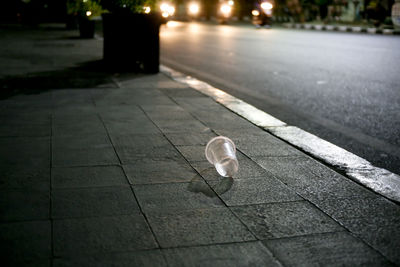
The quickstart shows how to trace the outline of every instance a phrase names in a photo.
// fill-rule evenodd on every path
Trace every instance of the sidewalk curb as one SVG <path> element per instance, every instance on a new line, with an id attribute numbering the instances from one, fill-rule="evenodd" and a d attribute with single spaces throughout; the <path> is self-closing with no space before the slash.
<path id="1" fill-rule="evenodd" d="M 177 82 L 182 83 L 205 94 L 235 113 L 241 116 L 275 136 L 279 137 L 294 146 L 306 152 L 328 164 L 345 172 L 349 178 L 394 201 L 400 202 L 400 176 L 382 168 L 375 167 L 368 161 L 348 151 L 318 137 L 297 127 L 288 125 L 284 122 L 225 92 L 195 78 L 186 75 L 161 64 L 160 71 Z"/>
<path id="2" fill-rule="evenodd" d="M 392 29 L 383 29 L 372 27 L 359 26 L 337 25 L 312 24 L 290 23 L 284 23 L 282 24 L 284 28 L 295 29 L 317 30 L 318 31 L 332 31 L 345 32 L 364 33 L 373 34 L 394 35 L 400 35 L 400 31 Z"/>

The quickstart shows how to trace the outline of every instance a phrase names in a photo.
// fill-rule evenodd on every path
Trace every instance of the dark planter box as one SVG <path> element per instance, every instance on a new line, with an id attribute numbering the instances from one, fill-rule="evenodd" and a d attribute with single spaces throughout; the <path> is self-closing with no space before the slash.
<path id="1" fill-rule="evenodd" d="M 145 72 L 152 73 L 159 73 L 159 30 L 161 23 L 161 16 L 158 14 L 145 14 L 123 13 L 114 14 L 112 13 L 103 14 L 103 23 L 104 45 L 103 56 L 107 66 L 115 70 L 121 70 L 128 71 L 137 69 L 138 64 L 142 63 Z"/>
<path id="2" fill-rule="evenodd" d="M 66 29 L 69 30 L 77 30 L 78 28 L 78 21 L 77 16 L 73 15 L 67 15 L 66 18 L 65 23 L 66 21 Z"/>
<path id="3" fill-rule="evenodd" d="M 94 38 L 95 28 L 95 21 L 80 17 L 78 19 L 78 23 L 80 35 L 81 38 Z"/>

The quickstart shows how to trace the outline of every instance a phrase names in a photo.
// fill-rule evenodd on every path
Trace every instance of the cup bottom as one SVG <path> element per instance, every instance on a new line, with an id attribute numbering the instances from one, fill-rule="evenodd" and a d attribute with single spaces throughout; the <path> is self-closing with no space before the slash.
<path id="1" fill-rule="evenodd" d="M 226 158 L 215 164 L 215 167 L 217 171 L 221 176 L 228 177 L 232 177 L 238 170 L 238 161 L 235 159 L 230 158 Z"/>

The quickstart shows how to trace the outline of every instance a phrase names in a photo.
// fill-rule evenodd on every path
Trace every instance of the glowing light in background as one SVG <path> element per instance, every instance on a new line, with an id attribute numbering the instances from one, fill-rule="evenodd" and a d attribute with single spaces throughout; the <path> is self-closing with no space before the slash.
<path id="1" fill-rule="evenodd" d="M 230 5 L 224 4 L 222 4 L 220 8 L 221 13 L 225 16 L 229 16 L 231 12 L 232 9 Z"/>
<path id="2" fill-rule="evenodd" d="M 259 16 L 260 14 L 258 10 L 252 10 L 252 15 L 255 16 Z"/>
<path id="3" fill-rule="evenodd" d="M 160 11 L 161 9 L 162 15 L 165 19 L 166 18 L 170 16 L 174 15 L 175 11 L 175 7 L 170 4 L 166 3 L 162 3 L 160 6 Z"/>
<path id="4" fill-rule="evenodd" d="M 198 3 L 191 3 L 189 6 L 189 13 L 193 15 L 195 15 L 199 13 L 200 8 Z"/>
<path id="5" fill-rule="evenodd" d="M 268 2 L 264 2 L 261 4 L 261 8 L 265 10 L 271 10 L 273 7 L 274 6 L 270 3 Z"/>
<path id="6" fill-rule="evenodd" d="M 90 11 L 86 11 L 86 16 L 88 16 L 88 17 L 92 15 L 92 12 Z"/>
<path id="7" fill-rule="evenodd" d="M 151 8 L 147 6 L 146 6 L 144 7 L 143 8 L 145 13 L 148 14 L 151 12 Z"/>
<path id="8" fill-rule="evenodd" d="M 168 5 L 167 3 L 162 3 L 160 6 L 161 11 L 167 11 Z"/>

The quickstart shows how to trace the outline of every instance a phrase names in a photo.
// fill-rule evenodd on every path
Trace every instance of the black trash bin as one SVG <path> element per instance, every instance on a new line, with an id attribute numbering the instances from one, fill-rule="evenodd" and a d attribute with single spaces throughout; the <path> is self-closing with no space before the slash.
<path id="1" fill-rule="evenodd" d="M 143 64 L 144 71 L 148 73 L 159 73 L 159 53 L 160 48 L 159 41 L 159 29 L 162 21 L 160 14 L 140 14 L 125 12 L 120 13 L 107 13 L 102 15 L 103 19 L 103 27 L 104 43 L 103 58 L 108 67 L 118 70 L 128 71 L 137 69 L 137 64 Z"/>
<path id="2" fill-rule="evenodd" d="M 93 20 L 91 20 L 85 17 L 78 17 L 78 25 L 81 39 L 82 38 L 94 38 L 95 30 L 95 21 Z"/>

